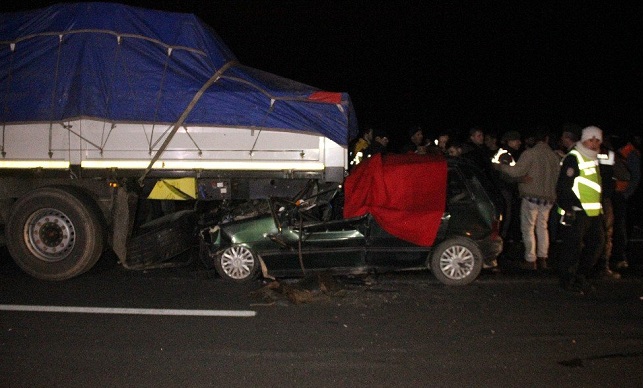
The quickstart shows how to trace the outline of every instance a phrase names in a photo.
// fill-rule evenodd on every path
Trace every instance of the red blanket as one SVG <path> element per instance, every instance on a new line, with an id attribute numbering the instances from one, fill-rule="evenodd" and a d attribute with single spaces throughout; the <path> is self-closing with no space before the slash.
<path id="1" fill-rule="evenodd" d="M 349 218 L 371 213 L 380 226 L 391 235 L 420 246 L 431 246 L 435 239 L 446 204 L 447 165 L 444 157 L 412 154 L 398 155 L 385 155 L 377 154 L 357 165 L 346 179 L 344 187 L 345 193 L 344 218 Z"/>

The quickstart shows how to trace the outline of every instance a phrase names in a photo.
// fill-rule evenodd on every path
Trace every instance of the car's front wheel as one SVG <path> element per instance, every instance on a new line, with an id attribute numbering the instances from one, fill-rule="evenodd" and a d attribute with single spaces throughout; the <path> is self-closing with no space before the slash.
<path id="1" fill-rule="evenodd" d="M 482 255 L 480 250 L 476 244 L 471 240 L 463 237 L 455 237 L 442 242 L 432 251 L 430 261 L 430 268 L 437 279 L 444 284 L 452 286 L 461 286 L 466 285 L 474 281 L 480 273 L 482 266 Z"/>
<path id="2" fill-rule="evenodd" d="M 216 257 L 215 262 L 216 269 L 219 275 L 226 280 L 238 282 L 244 282 L 252 280 L 256 278 L 259 271 L 259 262 L 257 258 L 248 247 L 241 245 L 236 245 L 228 248 Z"/>

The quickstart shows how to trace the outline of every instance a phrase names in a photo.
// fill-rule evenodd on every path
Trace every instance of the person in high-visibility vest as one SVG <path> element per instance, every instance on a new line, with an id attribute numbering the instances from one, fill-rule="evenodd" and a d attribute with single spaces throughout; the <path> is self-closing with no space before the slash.
<path id="1" fill-rule="evenodd" d="M 558 255 L 558 272 L 562 287 L 572 292 L 586 294 L 595 290 L 588 278 L 593 268 L 604 249 L 605 239 L 602 210 L 602 201 L 601 178 L 598 165 L 598 155 L 602 141 L 602 129 L 591 125 L 582 130 L 581 140 L 574 146 L 562 160 L 557 185 L 557 204 L 562 226 L 559 231 L 566 251 Z"/>
<path id="2" fill-rule="evenodd" d="M 369 127 L 361 130 L 360 137 L 351 142 L 349 152 L 349 166 L 350 168 L 354 167 L 362 161 L 366 157 L 365 153 L 367 149 L 371 144 L 373 140 L 373 136 L 374 132 L 373 128 Z"/>

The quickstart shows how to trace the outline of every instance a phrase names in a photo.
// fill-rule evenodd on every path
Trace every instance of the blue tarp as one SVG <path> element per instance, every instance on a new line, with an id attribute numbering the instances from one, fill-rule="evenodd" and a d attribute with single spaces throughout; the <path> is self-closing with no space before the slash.
<path id="1" fill-rule="evenodd" d="M 185 125 L 240 127 L 308 132 L 323 135 L 344 146 L 357 134 L 357 120 L 348 94 L 327 92 L 269 73 L 242 65 L 212 29 L 194 15 L 151 10 L 110 3 L 67 3 L 32 11 L 0 14 L 0 121 L 4 124 L 24 122 L 60 122 L 81 118 L 96 118 L 116 123 L 129 122 L 176 124 L 186 111 Z"/>

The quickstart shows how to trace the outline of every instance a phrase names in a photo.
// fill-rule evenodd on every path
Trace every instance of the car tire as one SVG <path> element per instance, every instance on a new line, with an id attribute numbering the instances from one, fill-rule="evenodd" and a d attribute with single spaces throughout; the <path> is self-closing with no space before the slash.
<path id="1" fill-rule="evenodd" d="M 236 282 L 247 282 L 256 278 L 259 272 L 260 264 L 256 256 L 248 247 L 241 245 L 236 245 L 226 249 L 215 258 L 215 267 L 219 275 L 226 280 Z"/>
<path id="2" fill-rule="evenodd" d="M 471 240 L 463 237 L 456 237 L 445 240 L 435 247 L 430 254 L 430 263 L 429 267 L 434 275 L 441 283 L 452 286 L 463 286 L 469 284 L 475 280 L 481 272 L 482 264 L 482 255 L 480 250 L 476 244 Z"/>
<path id="3" fill-rule="evenodd" d="M 69 279 L 84 273 L 94 266 L 102 255 L 105 242 L 105 228 L 97 207 L 85 194 L 72 187 L 44 187 L 32 191 L 17 201 L 7 223 L 7 245 L 13 259 L 23 271 L 36 278 L 44 280 L 57 281 Z"/>

